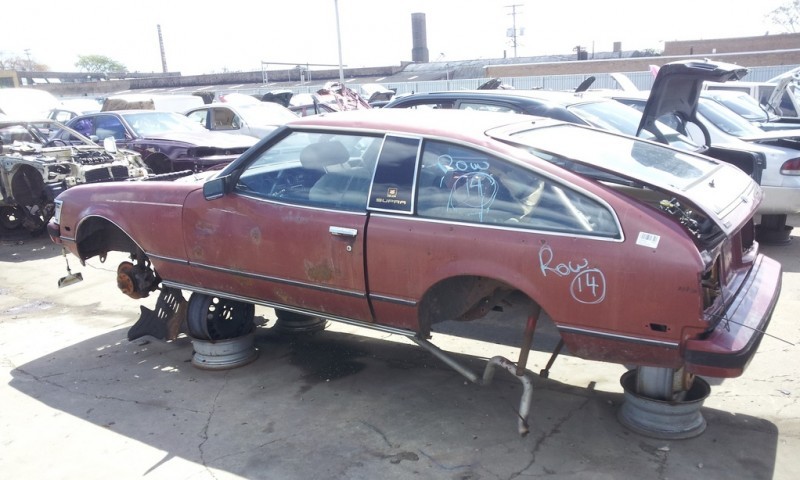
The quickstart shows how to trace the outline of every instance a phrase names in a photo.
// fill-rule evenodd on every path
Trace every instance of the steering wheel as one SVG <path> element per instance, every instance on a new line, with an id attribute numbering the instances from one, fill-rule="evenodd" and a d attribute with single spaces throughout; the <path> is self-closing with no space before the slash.
<path id="1" fill-rule="evenodd" d="M 49 140 L 44 144 L 44 147 L 67 146 L 69 145 L 65 140 L 58 138 L 53 138 Z"/>

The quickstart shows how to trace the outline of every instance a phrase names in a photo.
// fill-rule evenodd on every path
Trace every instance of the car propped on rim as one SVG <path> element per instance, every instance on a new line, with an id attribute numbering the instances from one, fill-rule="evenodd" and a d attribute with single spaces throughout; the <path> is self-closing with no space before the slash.
<path id="1" fill-rule="evenodd" d="M 437 323 L 448 320 L 479 323 L 492 314 L 517 327 L 520 356 L 515 362 L 498 356 L 491 360 L 523 380 L 538 318 L 550 318 L 570 353 L 586 359 L 631 365 L 668 374 L 669 383 L 647 391 L 647 395 L 673 401 L 692 384 L 695 375 L 730 377 L 741 375 L 759 346 L 781 290 L 781 266 L 760 253 L 752 219 L 762 199 L 762 190 L 748 175 L 728 164 L 636 138 L 538 117 L 480 112 L 379 109 L 306 117 L 279 128 L 221 171 L 170 182 L 136 182 L 112 187 L 96 185 L 73 188 L 59 195 L 60 215 L 49 224 L 50 237 L 83 261 L 115 249 L 130 254 L 118 282 L 135 299 L 157 290 L 182 299 L 182 291 L 191 292 L 186 323 L 191 337 L 219 340 L 228 332 L 242 333 L 252 329 L 254 303 L 286 312 L 344 322 L 406 336 L 452 364 L 458 363 L 430 342 Z M 519 415 L 523 424 L 530 404 L 523 395 Z"/>

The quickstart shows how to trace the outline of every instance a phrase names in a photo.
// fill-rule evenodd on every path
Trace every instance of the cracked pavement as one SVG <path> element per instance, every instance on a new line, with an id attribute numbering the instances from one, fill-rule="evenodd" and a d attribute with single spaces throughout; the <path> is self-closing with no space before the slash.
<path id="1" fill-rule="evenodd" d="M 251 479 L 419 479 L 498 480 L 546 478 L 565 479 L 800 479 L 800 387 L 796 371 L 800 334 L 796 313 L 800 306 L 800 229 L 795 230 L 793 244 L 781 247 L 762 246 L 762 252 L 784 263 L 784 284 L 777 310 L 757 355 L 742 377 L 723 381 L 708 378 L 712 391 L 701 412 L 709 424 L 703 435 L 687 440 L 658 440 L 633 433 L 616 421 L 623 394 L 618 380 L 625 367 L 560 356 L 546 379 L 535 375 L 550 359 L 546 351 L 532 350 L 528 366 L 534 381 L 529 436 L 517 435 L 515 412 L 522 392 L 521 382 L 499 370 L 491 386 L 476 386 L 408 340 L 338 324 L 310 337 L 290 338 L 270 331 L 276 317 L 270 309 L 256 307 L 258 359 L 240 368 L 215 372 L 193 367 L 191 340 L 183 336 L 170 343 L 146 337 L 129 343 L 125 335 L 138 316 L 140 303 L 152 309 L 156 298 L 132 301 L 117 291 L 115 281 L 116 258 L 80 266 L 70 258 L 73 271 L 82 271 L 85 281 L 62 289 L 55 288 L 57 279 L 66 273 L 60 251 L 45 238 L 16 238 L 0 242 L 0 405 L 0 470 L 5 478 L 46 479 Z M 474 371 L 482 372 L 485 359 L 498 355 L 516 359 L 515 347 L 434 334 L 432 341 Z"/>

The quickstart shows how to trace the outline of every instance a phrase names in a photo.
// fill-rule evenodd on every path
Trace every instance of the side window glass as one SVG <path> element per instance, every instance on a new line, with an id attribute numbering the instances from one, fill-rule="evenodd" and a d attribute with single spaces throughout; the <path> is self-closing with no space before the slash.
<path id="1" fill-rule="evenodd" d="M 212 112 L 212 130 L 230 130 L 239 127 L 234 127 L 234 118 L 235 114 L 228 108 L 215 108 Z"/>
<path id="2" fill-rule="evenodd" d="M 417 203 L 417 214 L 422 217 L 465 222 L 497 225 L 573 233 L 583 233 L 604 236 L 617 236 L 617 227 L 612 214 L 602 205 L 585 195 L 574 191 L 528 169 L 491 156 L 479 151 L 440 142 L 428 141 L 423 146 L 423 154 L 419 177 L 419 185 Z"/>
<path id="3" fill-rule="evenodd" d="M 207 117 L 207 110 L 200 110 L 189 113 L 187 116 L 189 119 L 197 123 L 206 129 L 207 125 L 206 119 Z"/>
<path id="4" fill-rule="evenodd" d="M 112 137 L 118 140 L 125 140 L 125 128 L 117 117 L 103 115 L 103 116 L 96 117 L 95 122 L 96 128 L 95 133 L 101 141 L 108 137 Z"/>
<path id="5" fill-rule="evenodd" d="M 70 127 L 83 135 L 89 137 L 94 134 L 93 122 L 91 117 L 86 117 L 73 121 Z M 77 140 L 70 135 L 69 136 L 69 140 Z"/>
<path id="6" fill-rule="evenodd" d="M 237 181 L 236 190 L 240 193 L 283 202 L 351 211 L 365 211 L 375 160 L 368 158 L 374 152 L 375 158 L 383 138 L 341 134 L 294 132 L 266 150 L 244 170 Z"/>
<path id="7" fill-rule="evenodd" d="M 460 102 L 459 109 L 466 110 L 488 111 L 499 112 L 520 113 L 508 106 L 483 103 Z"/>

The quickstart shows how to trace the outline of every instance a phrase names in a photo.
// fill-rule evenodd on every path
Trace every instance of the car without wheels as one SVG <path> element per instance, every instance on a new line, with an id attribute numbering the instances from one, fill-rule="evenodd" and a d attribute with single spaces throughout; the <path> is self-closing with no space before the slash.
<path id="1" fill-rule="evenodd" d="M 521 356 L 514 361 L 497 356 L 489 364 L 512 372 L 526 386 L 519 410 L 520 433 L 525 433 L 531 391 L 525 363 L 540 316 L 551 319 L 569 353 L 586 359 L 630 365 L 644 377 L 655 371 L 670 381 L 639 393 L 673 402 L 689 389 L 698 376 L 739 377 L 756 352 L 780 293 L 781 265 L 760 253 L 752 218 L 762 200 L 762 190 L 752 178 L 729 164 L 636 138 L 539 117 L 471 112 L 384 109 L 305 117 L 279 128 L 226 168 L 169 182 L 136 182 L 119 186 L 91 185 L 68 190 L 58 197 L 59 213 L 49 224 L 50 237 L 82 261 L 117 250 L 131 255 L 119 271 L 125 293 L 137 299 L 155 291 L 175 297 L 189 291 L 187 327 L 190 337 L 217 340 L 251 329 L 254 303 L 289 313 L 332 320 L 405 336 L 453 365 L 458 363 L 434 345 L 436 325 L 445 321 L 482 323 L 489 315 L 500 315 L 515 332 Z M 524 316 L 503 315 L 514 309 Z M 482 377 L 466 375 L 478 384 Z"/>

